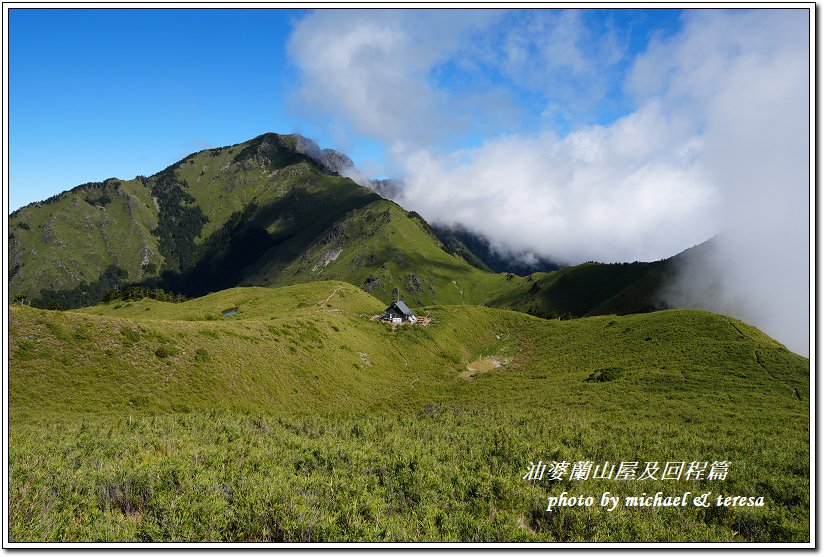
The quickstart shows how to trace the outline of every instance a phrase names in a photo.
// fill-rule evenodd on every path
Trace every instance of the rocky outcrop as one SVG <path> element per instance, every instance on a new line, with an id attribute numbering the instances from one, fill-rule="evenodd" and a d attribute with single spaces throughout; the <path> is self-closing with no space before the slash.
<path id="1" fill-rule="evenodd" d="M 346 155 L 332 149 L 324 149 L 321 153 L 320 163 L 324 171 L 328 173 L 336 173 L 345 177 L 355 171 L 355 166 L 352 160 Z"/>

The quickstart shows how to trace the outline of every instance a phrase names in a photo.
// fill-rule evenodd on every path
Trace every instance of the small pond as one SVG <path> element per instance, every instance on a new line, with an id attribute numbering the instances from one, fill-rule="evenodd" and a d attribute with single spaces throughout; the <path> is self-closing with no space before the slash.
<path id="1" fill-rule="evenodd" d="M 223 316 L 227 316 L 234 315 L 238 313 L 238 307 L 233 307 L 235 308 L 231 308 L 224 310 L 221 312 Z"/>

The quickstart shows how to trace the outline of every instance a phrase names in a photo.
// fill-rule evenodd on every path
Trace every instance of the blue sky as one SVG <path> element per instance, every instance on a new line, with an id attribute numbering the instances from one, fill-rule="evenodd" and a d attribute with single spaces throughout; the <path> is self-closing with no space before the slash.
<path id="1" fill-rule="evenodd" d="M 283 48 L 292 18 L 301 16 L 299 12 L 263 10 L 236 11 L 216 10 L 53 10 L 13 9 L 10 13 L 9 53 L 11 209 L 82 183 L 114 176 L 125 178 L 154 173 L 191 152 L 211 146 L 241 142 L 265 131 L 299 129 L 302 123 L 286 107 L 288 85 L 295 80 L 295 70 L 287 62 Z"/>
<path id="2" fill-rule="evenodd" d="M 524 260 L 536 254 L 568 265 L 588 261 L 648 261 L 666 258 L 721 233 L 714 256 L 683 271 L 665 293 L 674 305 L 700 307 L 743 318 L 803 353 L 808 340 L 810 240 L 810 9 L 746 9 L 737 4 L 735 9 L 635 10 L 330 10 L 308 11 L 242 10 L 9 10 L 10 210 L 86 182 L 153 174 L 196 150 L 242 142 L 264 132 L 299 133 L 350 155 L 364 175 L 401 177 L 404 183 L 396 202 L 435 223 L 463 225 L 488 239 L 494 251 Z"/>
<path id="3" fill-rule="evenodd" d="M 286 51 L 296 23 L 307 18 L 310 12 L 287 10 L 187 10 L 11 9 L 9 18 L 10 211 L 84 182 L 154 173 L 197 149 L 240 142 L 267 131 L 304 133 L 325 146 L 340 148 L 378 174 L 399 170 L 384 158 L 385 139 L 361 132 L 344 122 L 328 123 L 313 107 L 300 106 L 301 71 Z M 465 60 L 454 58 L 433 65 L 427 77 L 436 86 L 455 95 L 471 95 L 499 88 L 518 106 L 519 114 L 507 122 L 477 118 L 449 136 L 449 148 L 477 145 L 497 133 L 534 131 L 548 124 L 541 116 L 546 100 L 540 86 L 518 81 L 487 60 L 469 68 L 460 66 Z M 614 82 L 602 106 L 586 115 L 589 122 L 607 122 L 629 110 L 621 91 L 620 75 L 653 33 L 671 34 L 679 25 L 679 13 L 674 10 L 589 11 L 585 19 L 595 35 L 617 28 L 629 55 L 612 69 Z M 483 30 L 491 44 L 508 22 L 532 17 L 529 11 L 498 15 L 497 27 Z M 549 123 L 562 132 L 569 131 L 568 117 L 555 115 Z"/>

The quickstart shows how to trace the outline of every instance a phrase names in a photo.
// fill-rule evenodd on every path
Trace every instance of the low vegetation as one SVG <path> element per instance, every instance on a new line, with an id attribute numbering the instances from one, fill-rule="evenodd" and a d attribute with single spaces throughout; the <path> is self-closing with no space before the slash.
<path id="1" fill-rule="evenodd" d="M 79 311 L 55 312 L 14 305 L 10 314 L 9 541 L 808 541 L 810 537 L 809 362 L 745 323 L 707 312 L 672 310 L 644 314 L 549 321 L 514 312 L 464 305 L 413 307 L 432 319 L 428 327 L 392 327 L 369 318 L 385 308 L 381 301 L 345 282 L 319 282 L 279 288 L 236 288 L 175 304 L 151 299 L 113 301 Z M 525 480 L 530 464 L 540 462 L 729 461 L 729 476 L 723 480 Z M 599 496 L 606 491 L 623 497 L 663 491 L 669 496 L 710 491 L 717 495 L 764 497 L 764 507 L 652 508 L 558 508 L 547 513 L 547 498 L 566 494 Z M 479 372 L 469 382 L 462 376 L 471 366 Z"/>

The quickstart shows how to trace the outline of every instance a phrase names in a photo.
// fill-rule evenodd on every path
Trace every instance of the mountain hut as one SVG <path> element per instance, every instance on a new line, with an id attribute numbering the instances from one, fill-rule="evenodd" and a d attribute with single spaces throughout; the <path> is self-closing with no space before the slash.
<path id="1" fill-rule="evenodd" d="M 394 324 L 400 324 L 404 322 L 415 323 L 417 322 L 417 318 L 412 310 L 402 301 L 396 301 L 387 307 L 382 317 L 383 320 L 388 321 Z"/>

